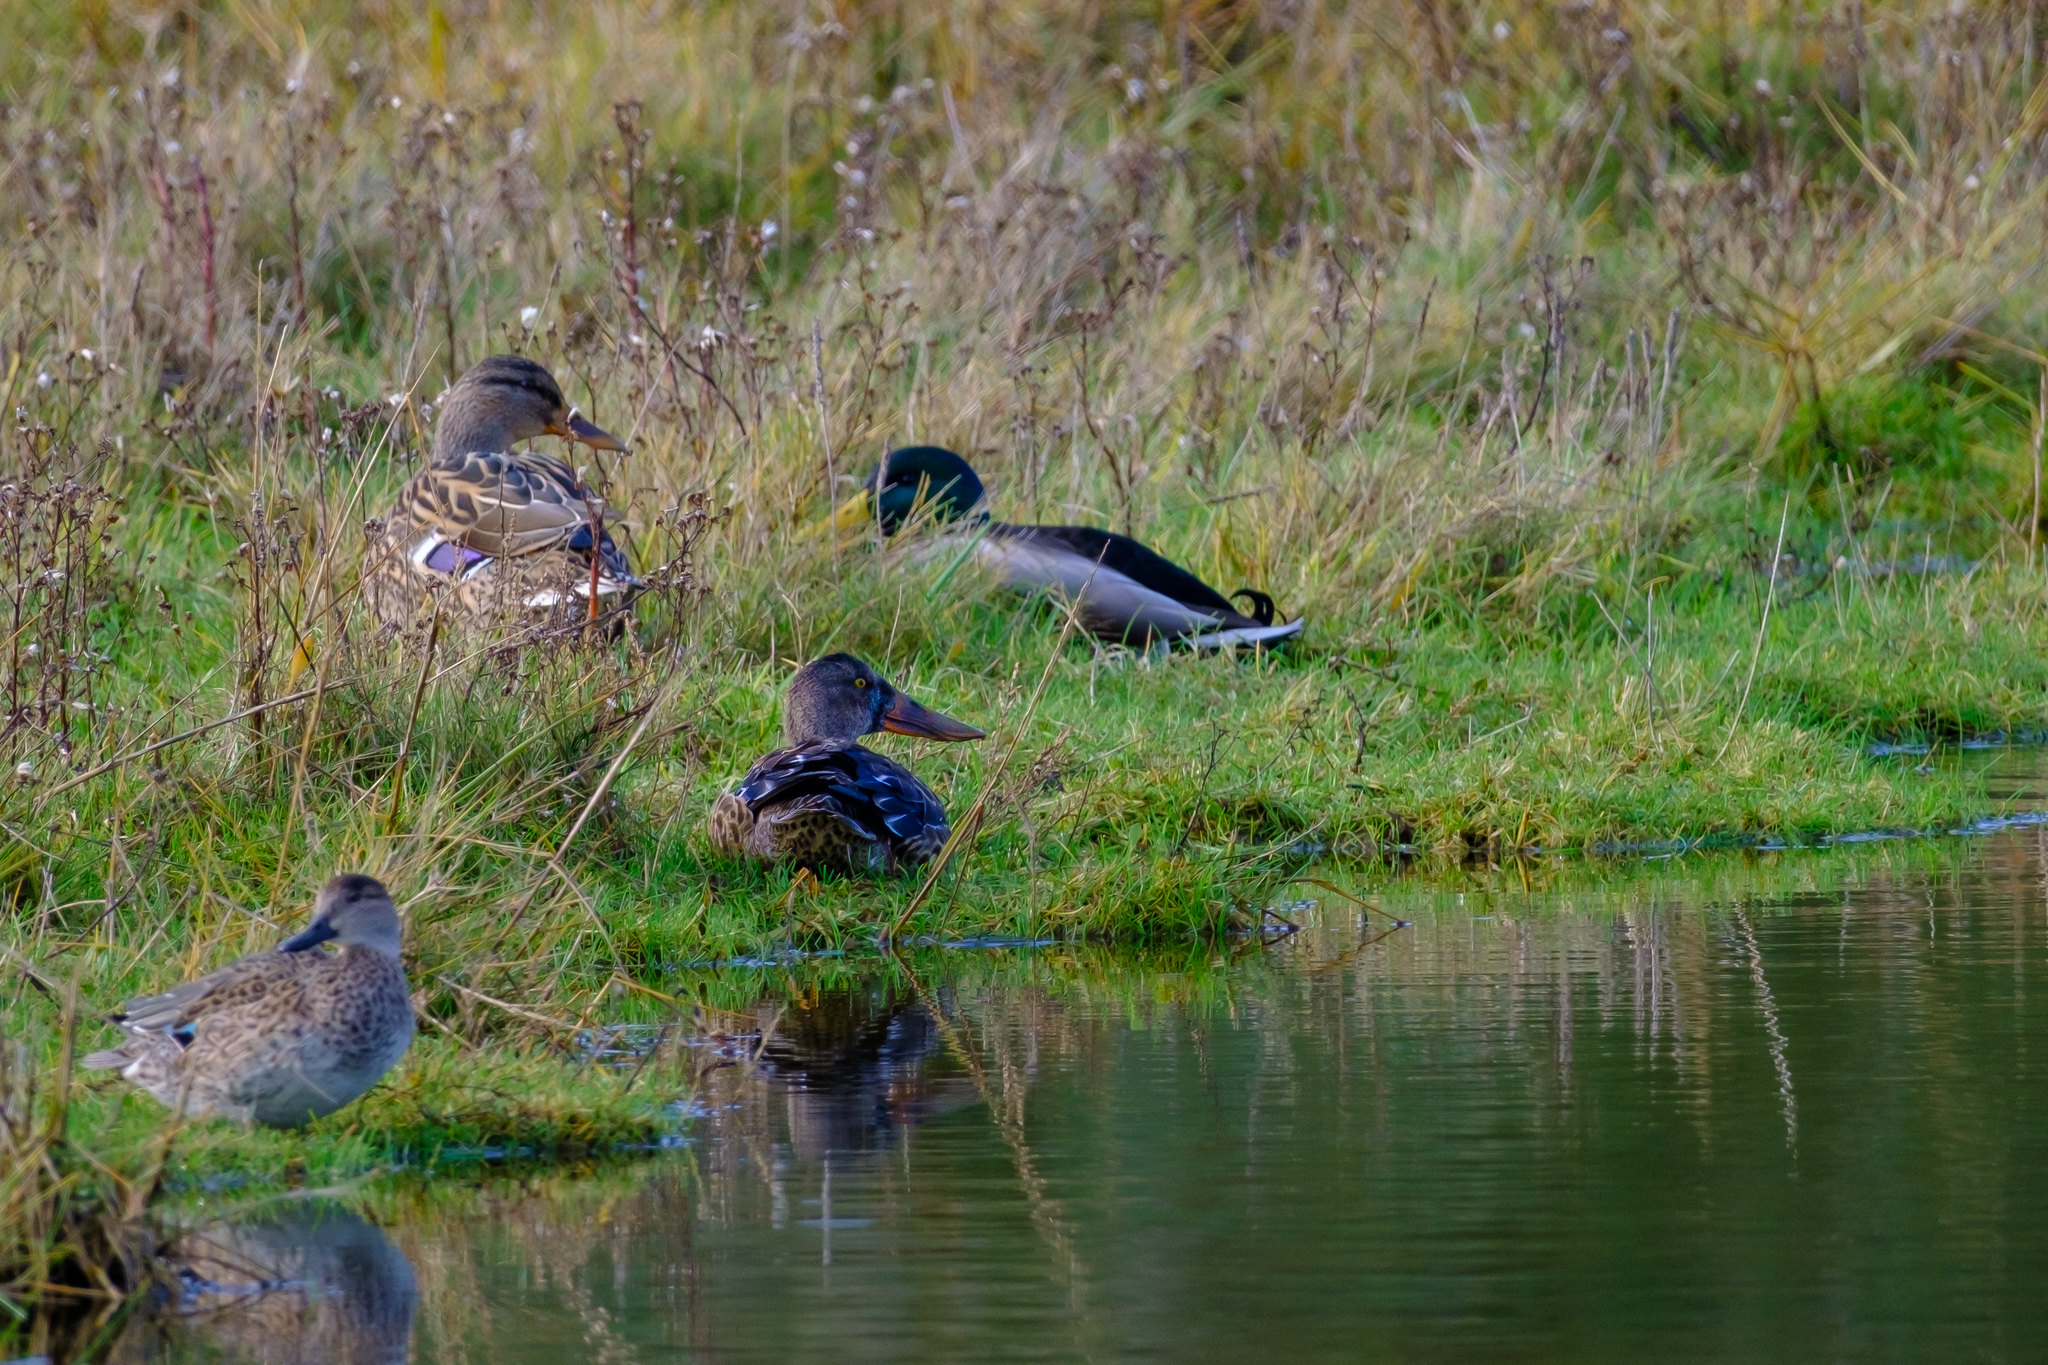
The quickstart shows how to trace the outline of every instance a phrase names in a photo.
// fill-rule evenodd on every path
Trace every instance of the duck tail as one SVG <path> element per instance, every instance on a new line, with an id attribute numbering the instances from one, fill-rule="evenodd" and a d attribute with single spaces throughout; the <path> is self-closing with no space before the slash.
<path id="1" fill-rule="evenodd" d="M 1268 594 L 1247 588 L 1241 588 L 1231 595 L 1231 600 L 1236 601 L 1241 599 L 1249 602 L 1251 608 L 1249 615 L 1262 626 L 1269 626 L 1274 624 L 1276 613 L 1275 603 Z"/>

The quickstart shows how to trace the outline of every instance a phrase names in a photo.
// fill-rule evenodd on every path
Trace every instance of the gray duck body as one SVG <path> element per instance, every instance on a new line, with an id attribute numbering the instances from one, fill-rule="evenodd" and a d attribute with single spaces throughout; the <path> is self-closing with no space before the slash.
<path id="1" fill-rule="evenodd" d="M 1024 595 L 1044 595 L 1072 605 L 1078 626 L 1104 642 L 1137 647 L 1175 643 L 1199 650 L 1275 646 L 1302 633 L 1302 621 L 1278 622 L 1272 598 L 1248 587 L 1226 597 L 1191 573 L 1131 537 L 1093 527 L 1011 524 L 991 520 L 983 508 L 984 490 L 977 474 L 961 456 L 940 446 L 912 446 L 891 451 L 869 476 L 864 494 L 842 510 L 846 520 L 871 515 L 886 534 L 893 534 L 925 515 L 932 521 L 958 528 L 927 543 L 924 554 L 952 554 L 956 536 L 972 536 L 969 548 L 977 561 L 1007 588 Z M 1250 603 L 1250 614 L 1236 609 L 1238 599 Z"/>
<path id="2" fill-rule="evenodd" d="M 257 954 L 161 994 L 136 998 L 112 1019 L 128 1036 L 120 1046 L 91 1054 L 82 1063 L 86 1068 L 113 1070 L 178 1113 L 280 1127 L 298 1127 L 347 1105 L 378 1082 L 407 1049 L 415 1032 L 410 993 L 400 956 L 400 923 L 384 886 L 368 876 L 340 873 L 321 890 L 311 927 L 271 952 Z M 340 951 L 328 954 L 316 947 L 331 938 L 340 942 Z"/>

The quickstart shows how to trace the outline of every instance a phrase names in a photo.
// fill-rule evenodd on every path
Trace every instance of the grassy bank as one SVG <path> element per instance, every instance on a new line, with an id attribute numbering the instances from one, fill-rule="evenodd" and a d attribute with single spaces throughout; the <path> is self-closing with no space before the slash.
<path id="1" fill-rule="evenodd" d="M 144 1179 L 151 1217 L 137 1220 L 131 1248 L 153 1250 L 159 1273 L 174 1273 L 239 1228 L 313 1217 L 336 1205 L 369 1217 L 414 1253 L 418 1238 L 448 1218 L 510 1229 L 552 1225 L 508 1217 L 508 1204 L 551 1215 L 598 1204 L 622 1217 L 643 1206 L 644 1187 L 714 1181 L 734 1150 L 771 1151 L 774 1113 L 746 1060 L 767 1051 L 777 1067 L 853 1065 L 850 1031 L 881 1007 L 921 1001 L 965 1035 L 945 1037 L 942 1069 L 989 1086 L 1011 1084 L 1029 1068 L 975 1069 L 971 1018 L 990 1028 L 990 1003 L 1007 999 L 1077 1021 L 1112 1012 L 1138 1026 L 1164 1010 L 1237 1014 L 1290 996 L 1394 934 L 1458 941 L 1476 917 L 1516 920 L 1566 913 L 1592 957 L 1641 936 L 1629 953 L 1663 952 L 1654 924 L 1836 904 L 1853 889 L 1894 884 L 1913 906 L 1923 898 L 1911 887 L 1955 874 L 1954 844 L 1907 839 L 1829 850 L 1645 860 L 1535 859 L 1497 866 L 1461 862 L 1439 877 L 1396 880 L 1317 865 L 1310 881 L 1282 883 L 1278 897 L 1317 896 L 1321 910 L 1289 909 L 1303 926 L 1281 953 L 1249 933 L 1221 943 L 1182 942 L 1135 949 L 1079 939 L 1029 950 L 967 951 L 911 947 L 899 953 L 816 954 L 688 967 L 669 980 L 689 1008 L 639 992 L 614 999 L 606 1014 L 624 1030 L 559 1051 L 468 1050 L 440 1036 L 423 1039 L 398 1075 L 349 1110 L 298 1134 L 250 1133 L 211 1124 L 166 1134 L 153 1107 L 103 1082 L 72 1094 L 72 1131 L 93 1135 L 59 1159 Z M 69 1360 L 79 1342 L 167 1329 L 158 1315 L 100 1313 L 88 1301 L 24 1324 L 0 1322 L 0 1343 Z M 683 1099 L 691 1100 L 693 1151 L 648 1167 L 647 1138 L 676 1133 Z M 422 1278 L 443 1272 L 450 1261 L 440 1254 L 412 1260 Z M 1373 907 L 1330 893 L 1329 876 L 1349 885 Z M 131 1288 L 153 1265 L 141 1256 L 120 1283 Z M 1394 916 L 1427 927 L 1394 931 Z"/>
<path id="2" fill-rule="evenodd" d="M 427 1034 L 391 1097 L 509 1045 L 508 1104 L 382 1097 L 302 1139 L 220 1140 L 221 1163 L 369 1165 L 435 1147 L 640 1132 L 643 1099 L 557 1078 L 581 1031 L 630 1009 L 674 1008 L 679 967 L 768 947 L 981 931 L 1176 943 L 1217 933 L 1310 861 L 1463 863 L 1631 840 L 1939 825 L 1987 808 L 1970 773 L 1865 746 L 2048 726 L 2041 527 L 2044 36 L 2020 7 L 1818 5 L 1732 16 L 1725 6 L 1011 5 L 972 14 L 875 5 L 393 6 L 277 2 L 224 9 L 31 4 L 0 64 L 0 173 L 13 248 L 0 257 L 0 612 L 3 946 L 54 990 L 11 987 L 0 1023 L 39 1065 L 55 1061 L 68 982 L 91 1011 L 275 942 L 336 866 L 373 870 L 398 891 Z M 371 628 L 354 590 L 364 529 L 420 458 L 446 381 L 499 350 L 530 353 L 632 451 L 589 463 L 653 592 L 623 641 L 390 640 Z M 829 531 L 827 513 L 889 444 L 947 442 L 987 477 L 998 515 L 1129 530 L 1227 590 L 1248 583 L 1311 622 L 1299 648 L 1260 659 L 1161 658 L 1062 642 L 1058 616 L 901 548 Z M 936 883 L 798 879 L 717 859 L 700 832 L 711 799 L 776 738 L 778 692 L 794 660 L 854 649 L 920 698 L 992 732 L 975 747 L 880 743 L 924 773 L 975 835 Z M 77 1099 L 95 1131 L 139 1135 L 144 1111 L 95 1090 Z"/>

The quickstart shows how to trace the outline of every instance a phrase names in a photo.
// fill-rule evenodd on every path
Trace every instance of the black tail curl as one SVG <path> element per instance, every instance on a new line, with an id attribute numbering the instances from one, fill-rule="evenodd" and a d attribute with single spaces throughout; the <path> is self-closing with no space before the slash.
<path id="1" fill-rule="evenodd" d="M 1230 595 L 1232 600 L 1248 600 L 1251 609 L 1248 614 L 1262 626 L 1270 626 L 1274 624 L 1276 613 L 1275 605 L 1270 596 L 1258 591 L 1247 588 L 1241 588 Z"/>

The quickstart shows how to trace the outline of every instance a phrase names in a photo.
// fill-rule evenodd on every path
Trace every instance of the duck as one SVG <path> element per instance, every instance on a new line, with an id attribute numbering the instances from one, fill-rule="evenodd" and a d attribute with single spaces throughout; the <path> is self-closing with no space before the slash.
<path id="1" fill-rule="evenodd" d="M 340 873 L 327 882 L 316 898 L 310 925 L 271 951 L 256 954 L 168 991 L 131 1000 L 109 1019 L 127 1034 L 122 1045 L 84 1057 L 82 1067 L 113 1072 L 183 1116 L 225 1118 L 246 1124 L 293 1129 L 341 1108 L 374 1086 L 407 1050 L 415 1032 L 410 990 L 400 957 L 402 924 L 385 885 L 365 874 Z M 340 946 L 334 954 L 317 950 L 331 940 Z"/>
<path id="2" fill-rule="evenodd" d="M 185 1349 L 163 1352 L 226 1361 L 396 1365 L 413 1360 L 412 1339 L 418 1301 L 418 1284 L 411 1262 L 381 1229 L 341 1202 L 300 1191 L 294 1198 L 261 1200 L 225 1216 L 216 1200 L 198 1204 L 183 1227 L 168 1217 L 161 1266 L 175 1275 L 179 1294 L 174 1331 Z"/>
<path id="3" fill-rule="evenodd" d="M 604 524 L 604 504 L 566 462 L 516 445 L 542 435 L 556 435 L 598 450 L 624 452 L 624 443 L 577 414 L 546 367 L 521 356 L 496 354 L 471 367 L 441 399 L 429 459 L 401 492 L 394 507 L 375 523 L 363 580 L 365 596 L 381 621 L 394 628 L 407 626 L 441 606 L 452 606 L 454 619 L 470 623 L 515 621 L 568 608 L 589 619 L 627 606 L 642 585 Z"/>
<path id="4" fill-rule="evenodd" d="M 978 475 L 964 458 L 946 447 L 924 445 L 895 448 L 872 470 L 862 491 L 838 511 L 841 527 L 872 520 L 891 536 L 923 514 L 936 521 L 977 527 L 972 553 L 1012 590 L 1060 597 L 1073 603 L 1078 625 L 1103 642 L 1136 646 L 1176 643 L 1197 649 L 1272 646 L 1301 634 L 1303 621 L 1278 621 L 1274 602 L 1266 593 L 1243 587 L 1227 598 L 1194 575 L 1131 537 L 1093 527 L 1009 524 L 992 520 L 982 506 L 985 494 Z"/>
<path id="5" fill-rule="evenodd" d="M 865 662 L 845 652 L 814 659 L 796 672 L 787 686 L 783 719 L 784 745 L 754 763 L 736 788 L 719 796 L 708 818 L 709 840 L 722 852 L 751 859 L 850 872 L 892 872 L 927 861 L 946 843 L 951 831 L 943 803 L 931 789 L 904 766 L 859 744 L 861 737 L 883 731 L 954 743 L 985 738 L 983 730 L 926 708 L 890 684 Z"/>

